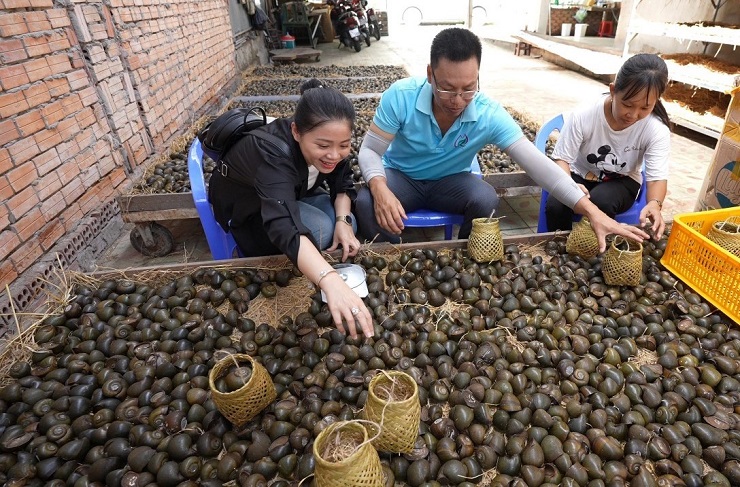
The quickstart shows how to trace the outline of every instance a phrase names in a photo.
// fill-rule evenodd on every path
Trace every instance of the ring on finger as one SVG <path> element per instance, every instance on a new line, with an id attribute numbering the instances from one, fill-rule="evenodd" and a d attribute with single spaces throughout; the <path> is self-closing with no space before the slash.
<path id="1" fill-rule="evenodd" d="M 352 307 L 351 310 L 351 314 L 354 316 L 358 315 L 360 313 L 360 309 L 356 307 Z"/>

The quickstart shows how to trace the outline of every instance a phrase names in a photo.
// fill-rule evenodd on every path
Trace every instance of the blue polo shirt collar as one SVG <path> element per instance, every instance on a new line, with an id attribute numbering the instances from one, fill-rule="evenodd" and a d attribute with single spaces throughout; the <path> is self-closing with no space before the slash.
<path id="1" fill-rule="evenodd" d="M 416 109 L 432 118 L 433 118 L 432 104 L 433 100 L 433 86 L 426 80 L 421 88 L 419 96 L 416 103 Z M 469 104 L 458 119 L 461 122 L 474 122 L 478 120 L 478 112 L 475 101 L 480 94 L 480 92 L 478 92 L 473 100 Z"/>

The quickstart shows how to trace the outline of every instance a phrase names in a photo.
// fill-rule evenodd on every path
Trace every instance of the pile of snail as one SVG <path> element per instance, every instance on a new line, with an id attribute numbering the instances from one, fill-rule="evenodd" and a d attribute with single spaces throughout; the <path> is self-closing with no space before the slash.
<path id="1" fill-rule="evenodd" d="M 728 486 L 740 484 L 740 330 L 659 265 L 666 239 L 644 246 L 642 283 L 629 288 L 604 285 L 599 257 L 586 260 L 565 254 L 564 242 L 551 241 L 535 250 L 507 244 L 502 262 L 476 263 L 461 249 L 396 251 L 395 256 L 363 255 L 354 260 L 366 269 L 369 294 L 364 300 L 374 319 L 374 338 L 352 338 L 333 327 L 331 315 L 317 293 L 303 312 L 268 323 L 256 323 L 244 314 L 257 296 L 280 298 L 280 288 L 296 278 L 294 272 L 230 268 L 200 269 L 157 286 L 120 278 L 76 286 L 69 302 L 60 313 L 48 316 L 33 330 L 36 345 L 29 361 L 14 363 L 0 395 L 0 482 L 5 485 L 268 486 L 310 485 L 315 462 L 310 446 L 320 432 L 335 421 L 356 419 L 367 398 L 367 383 L 381 370 L 403 370 L 417 382 L 422 409 L 419 434 L 411 454 L 380 454 L 387 486 L 489 485 L 502 486 Z M 235 428 L 217 411 L 209 391 L 208 372 L 222 356 L 246 352 L 265 367 L 275 385 L 278 398 L 242 428 Z M 217 386 L 229 390 L 243 382 L 242 371 Z"/>
<path id="2" fill-rule="evenodd" d="M 244 84 L 240 89 L 236 96 L 275 96 L 294 95 L 300 93 L 300 86 L 306 81 L 302 78 L 267 78 L 263 79 L 252 80 Z M 395 77 L 383 75 L 377 77 L 325 79 L 327 85 L 344 93 L 381 93 L 390 87 L 392 83 L 399 79 Z"/>
<path id="3" fill-rule="evenodd" d="M 244 79 L 261 78 L 259 77 L 272 78 L 328 78 L 351 77 L 376 77 L 389 76 L 399 79 L 409 76 L 404 67 L 393 65 L 363 65 L 341 66 L 336 65 L 316 66 L 301 64 L 281 65 L 261 66 L 257 67 L 246 75 Z"/>

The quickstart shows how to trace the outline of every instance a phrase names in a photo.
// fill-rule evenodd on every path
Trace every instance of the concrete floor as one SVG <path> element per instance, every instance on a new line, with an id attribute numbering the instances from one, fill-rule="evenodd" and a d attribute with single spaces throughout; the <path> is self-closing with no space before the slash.
<path id="1" fill-rule="evenodd" d="M 540 123 L 587 100 L 593 99 L 609 89 L 605 83 L 542 60 L 534 48 L 531 56 L 515 56 L 508 35 L 486 28 L 477 32 L 485 40 L 480 77 L 482 90 L 507 106 L 527 115 L 531 120 Z M 352 50 L 337 47 L 338 43 L 317 45 L 322 52 L 319 65 L 403 65 L 411 75 L 424 75 L 429 57 L 429 47 L 434 36 L 443 26 L 420 26 L 392 30 L 390 36 L 374 42 L 357 53 Z M 663 210 L 664 217 L 671 220 L 674 214 L 694 211 L 694 206 L 708 166 L 712 159 L 716 140 L 678 127 L 672 135 L 671 164 L 667 198 Z M 175 251 L 165 257 L 147 258 L 132 248 L 129 242 L 129 233 L 133 225 L 125 225 L 119 238 L 98 261 L 99 268 L 124 268 L 212 260 L 198 220 L 182 220 L 174 222 L 159 222 L 170 228 L 175 238 Z M 527 194 L 504 198 L 498 211 L 504 235 L 536 233 L 540 196 Z M 406 241 L 422 241 L 439 240 L 443 238 L 441 229 L 413 229 L 404 236 Z"/>

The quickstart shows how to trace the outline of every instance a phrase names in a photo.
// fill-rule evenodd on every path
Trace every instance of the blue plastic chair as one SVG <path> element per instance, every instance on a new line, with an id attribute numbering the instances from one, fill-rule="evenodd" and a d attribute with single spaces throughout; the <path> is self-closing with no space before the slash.
<path id="1" fill-rule="evenodd" d="M 638 224 L 640 213 L 647 203 L 646 198 L 647 193 L 646 188 L 646 177 L 643 163 L 642 174 L 642 184 L 639 190 L 635 203 L 626 211 L 616 215 L 614 219 L 618 222 L 628 224 Z M 536 136 L 534 144 L 541 152 L 545 153 L 547 140 L 552 132 L 561 130 L 564 122 L 562 114 L 559 114 L 544 124 Z M 549 193 L 543 187 L 540 202 L 540 206 L 538 224 L 538 233 L 548 232 L 545 209 L 547 200 Z M 580 220 L 581 216 L 576 214 L 574 217 L 574 221 Z"/>
<path id="2" fill-rule="evenodd" d="M 235 251 L 241 256 L 237 245 L 232 235 L 224 230 L 216 220 L 211 206 L 208 200 L 203 173 L 203 153 L 200 140 L 196 137 L 191 145 L 188 155 L 188 171 L 194 202 L 214 260 L 232 259 Z"/>
<path id="3" fill-rule="evenodd" d="M 431 227 L 444 226 L 445 240 L 452 240 L 453 225 L 461 225 L 464 220 L 464 215 L 443 212 L 424 209 L 420 209 L 415 211 L 407 213 L 407 218 L 404 222 L 404 227 Z M 471 163 L 470 172 L 482 178 L 480 166 L 476 154 Z"/>

